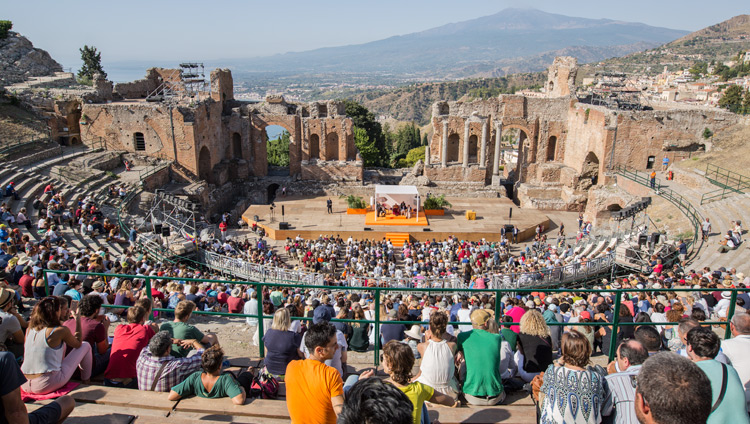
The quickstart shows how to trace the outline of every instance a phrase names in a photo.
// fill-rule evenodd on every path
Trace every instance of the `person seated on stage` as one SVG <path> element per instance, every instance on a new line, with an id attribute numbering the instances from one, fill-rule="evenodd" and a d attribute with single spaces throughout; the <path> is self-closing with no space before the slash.
<path id="1" fill-rule="evenodd" d="M 392 208 L 392 212 L 394 216 L 399 216 L 399 208 L 397 204 L 394 204 Z"/>
<path id="2" fill-rule="evenodd" d="M 378 205 L 378 217 L 385 217 L 387 214 L 387 208 L 386 204 L 381 204 L 383 205 Z"/>
<path id="3" fill-rule="evenodd" d="M 399 206 L 400 211 L 405 211 L 407 207 L 405 202 L 403 201 L 402 201 Z"/>

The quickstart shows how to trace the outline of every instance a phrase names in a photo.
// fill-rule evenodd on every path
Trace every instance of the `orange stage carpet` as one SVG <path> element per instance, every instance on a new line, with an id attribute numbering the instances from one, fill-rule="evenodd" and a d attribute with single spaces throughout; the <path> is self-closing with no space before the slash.
<path id="1" fill-rule="evenodd" d="M 394 216 L 389 214 L 385 217 L 376 218 L 374 210 L 366 213 L 365 221 L 365 225 L 369 226 L 372 225 L 405 226 L 429 226 L 428 221 L 423 211 L 419 211 L 419 221 L 417 222 L 416 218 L 413 214 L 411 219 L 408 219 L 404 216 Z"/>

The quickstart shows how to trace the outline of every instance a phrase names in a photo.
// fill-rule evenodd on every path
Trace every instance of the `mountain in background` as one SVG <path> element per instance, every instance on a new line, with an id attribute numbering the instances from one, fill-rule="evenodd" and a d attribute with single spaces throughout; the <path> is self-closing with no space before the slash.
<path id="1" fill-rule="evenodd" d="M 580 79 L 599 71 L 613 71 L 640 74 L 654 75 L 662 72 L 665 66 L 670 71 L 674 71 L 689 68 L 697 62 L 701 61 L 709 63 L 714 62 L 719 63 L 734 60 L 739 53 L 750 51 L 750 15 L 739 15 L 730 19 L 691 33 L 661 46 L 595 63 L 591 63 L 582 68 L 578 75 Z"/>
<path id="2" fill-rule="evenodd" d="M 637 74 L 654 74 L 662 72 L 664 65 L 673 70 L 689 68 L 698 61 L 718 63 L 735 59 L 738 53 L 750 51 L 750 15 L 741 15 L 697 31 L 658 47 L 601 62 L 582 55 L 589 54 L 596 49 L 574 47 L 563 49 L 559 53 L 580 57 L 583 64 L 578 73 L 579 80 L 596 72 L 607 71 L 625 72 Z M 501 78 L 470 79 L 452 82 L 438 82 L 415 84 L 388 90 L 374 90 L 346 93 L 347 97 L 359 102 L 378 115 L 390 117 L 398 121 L 415 121 L 421 124 L 427 124 L 430 117 L 431 105 L 438 100 L 468 100 L 493 97 L 500 93 L 513 92 L 517 89 L 539 87 L 546 79 L 546 71 L 532 73 L 520 73 Z M 554 60 L 554 55 L 544 53 L 531 57 L 517 60 L 527 63 L 536 63 L 540 69 L 548 67 Z"/>
<path id="3" fill-rule="evenodd" d="M 617 55 L 621 55 L 659 45 L 686 35 L 684 31 L 606 19 L 587 19 L 548 13 L 533 9 L 506 9 L 498 13 L 467 21 L 449 24 L 424 31 L 362 44 L 327 48 L 226 62 L 241 79 L 245 74 L 283 71 L 287 75 L 331 72 L 342 73 L 394 73 L 422 79 L 461 78 L 483 76 L 501 76 L 516 72 L 539 71 L 550 62 L 547 58 L 568 52 L 583 61 L 600 60 Z"/>

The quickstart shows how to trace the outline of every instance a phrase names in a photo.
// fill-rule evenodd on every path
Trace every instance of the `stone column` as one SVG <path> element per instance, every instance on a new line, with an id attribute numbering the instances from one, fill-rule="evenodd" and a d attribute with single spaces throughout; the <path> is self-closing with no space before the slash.
<path id="1" fill-rule="evenodd" d="M 468 119 L 465 122 L 464 138 L 463 143 L 463 156 L 462 167 L 468 167 L 469 161 L 469 147 L 470 127 L 470 123 Z"/>
<path id="2" fill-rule="evenodd" d="M 326 161 L 330 158 L 327 149 L 327 142 L 326 123 L 325 119 L 321 119 L 320 122 L 321 135 L 319 138 L 319 144 L 318 148 L 319 152 L 319 157 L 315 159 L 321 159 L 320 156 L 322 156 Z"/>
<path id="3" fill-rule="evenodd" d="M 447 160 L 448 138 L 448 124 L 447 120 L 443 121 L 442 138 L 441 157 L 441 161 L 442 167 L 447 167 Z"/>
<path id="4" fill-rule="evenodd" d="M 480 167 L 486 167 L 486 151 L 489 129 L 488 131 L 489 120 L 484 120 L 482 123 L 482 136 L 481 141 L 480 158 L 479 163 Z"/>
<path id="5" fill-rule="evenodd" d="M 425 162 L 424 160 L 425 165 L 430 165 L 430 147 L 429 142 L 425 147 Z"/>
<path id="6" fill-rule="evenodd" d="M 494 154 L 493 162 L 492 167 L 492 172 L 494 176 L 499 176 L 500 150 L 502 130 L 502 123 L 498 121 L 495 125 L 496 129 L 496 134 Z"/>

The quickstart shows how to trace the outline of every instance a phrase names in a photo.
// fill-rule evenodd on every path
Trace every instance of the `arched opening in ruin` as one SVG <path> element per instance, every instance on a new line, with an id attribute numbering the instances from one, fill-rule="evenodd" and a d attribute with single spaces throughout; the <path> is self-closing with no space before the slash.
<path id="1" fill-rule="evenodd" d="M 76 145 L 80 144 L 80 141 L 78 137 L 76 136 L 74 136 L 70 138 L 70 144 L 72 145 Z"/>
<path id="2" fill-rule="evenodd" d="M 478 137 L 475 135 L 471 135 L 468 142 L 469 154 L 469 163 L 478 163 Z"/>
<path id="3" fill-rule="evenodd" d="M 526 131 L 516 127 L 507 127 L 503 129 L 501 136 L 501 155 L 500 160 L 501 166 L 506 167 L 511 170 L 515 169 L 518 163 L 519 159 L 524 154 L 523 149 L 524 144 L 528 137 Z"/>
<path id="4" fill-rule="evenodd" d="M 204 146 L 201 149 L 199 154 L 198 167 L 199 178 L 204 179 L 210 182 L 211 180 L 211 156 L 208 147 Z"/>
<path id="5" fill-rule="evenodd" d="M 135 151 L 144 151 L 146 150 L 146 146 L 144 134 L 140 132 L 136 132 L 133 137 L 134 139 L 134 147 Z"/>
<path id="6" fill-rule="evenodd" d="M 547 92 L 550 93 L 554 90 L 554 83 L 553 81 L 549 81 L 548 85 Z"/>
<path id="7" fill-rule="evenodd" d="M 599 169 L 599 159 L 593 152 L 589 152 L 584 160 L 581 176 L 582 184 L 584 184 L 584 189 L 587 184 L 589 187 L 598 185 Z"/>
<path id="8" fill-rule="evenodd" d="M 276 198 L 276 194 L 279 188 L 279 184 L 273 183 L 274 184 L 270 184 L 267 188 L 267 204 L 272 204 Z"/>
<path id="9" fill-rule="evenodd" d="M 337 133 L 329 133 L 326 138 L 325 153 L 325 160 L 339 160 L 338 148 L 339 146 L 339 138 Z"/>
<path id="10" fill-rule="evenodd" d="M 232 136 L 232 146 L 233 158 L 236 159 L 242 159 L 243 157 L 242 146 L 242 142 L 241 137 L 239 133 L 235 132 Z"/>
<path id="11" fill-rule="evenodd" d="M 557 139 L 556 136 L 551 136 L 548 141 L 546 155 L 546 160 L 549 161 L 553 161 L 555 160 L 556 152 L 556 143 Z"/>
<path id="12" fill-rule="evenodd" d="M 309 160 L 315 160 L 319 159 L 320 155 L 320 145 L 319 136 L 316 134 L 311 134 L 309 141 Z"/>
<path id="13" fill-rule="evenodd" d="M 654 168 L 655 160 L 655 156 L 648 156 L 647 160 L 646 169 L 652 169 Z"/>
<path id="14" fill-rule="evenodd" d="M 268 172 L 268 176 L 289 176 L 291 134 L 283 127 L 278 125 L 269 125 L 265 128 L 266 140 L 266 145 Z"/>
<path id="15" fill-rule="evenodd" d="M 607 205 L 606 210 L 612 212 L 616 212 L 622 210 L 622 207 L 618 204 L 612 204 L 608 206 Z"/>
<path id="16" fill-rule="evenodd" d="M 460 138 L 458 134 L 452 133 L 448 138 L 448 144 L 446 154 L 447 162 L 457 162 L 459 159 L 459 150 Z"/>

